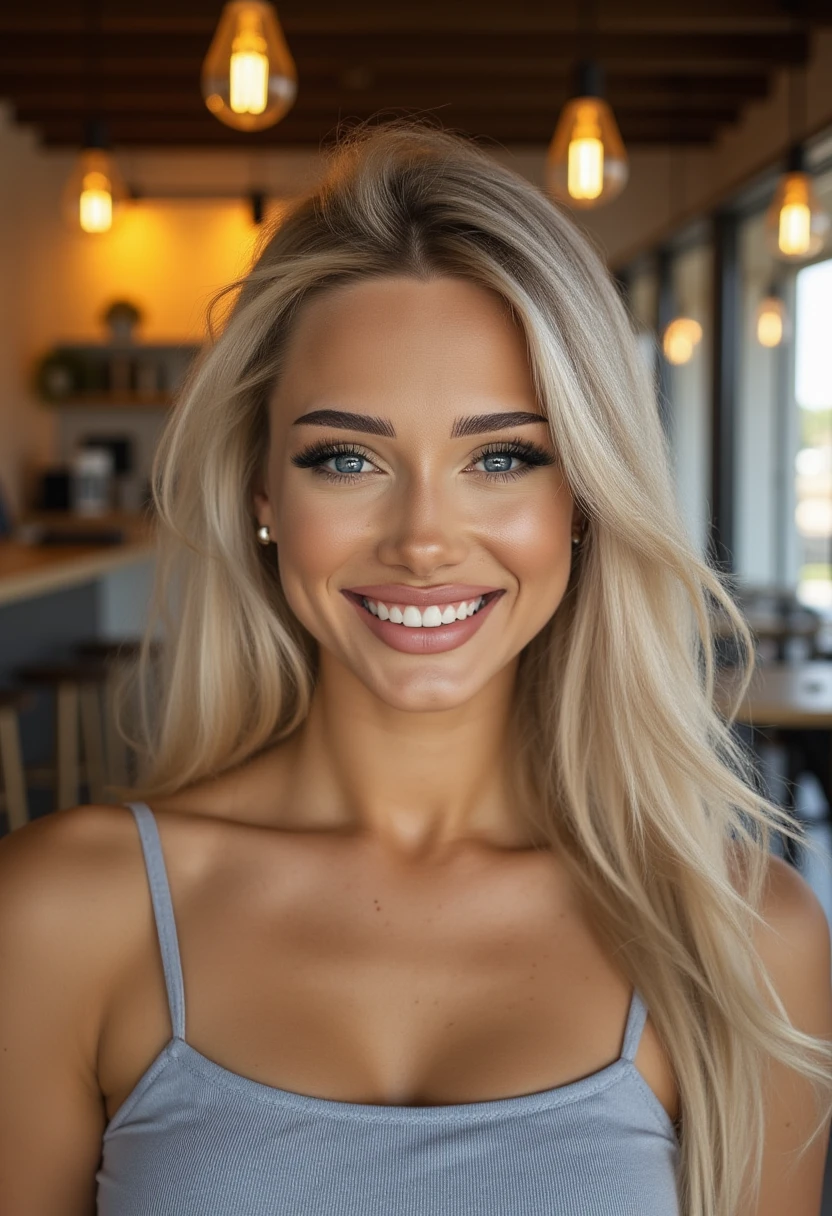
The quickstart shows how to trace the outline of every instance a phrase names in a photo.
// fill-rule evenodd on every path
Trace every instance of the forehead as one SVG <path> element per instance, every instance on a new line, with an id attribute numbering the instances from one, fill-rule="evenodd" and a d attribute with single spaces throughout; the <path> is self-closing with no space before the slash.
<path id="1" fill-rule="evenodd" d="M 283 370 L 272 399 L 278 414 L 287 425 L 314 402 L 344 407 L 383 403 L 387 414 L 417 410 L 443 413 L 456 410 L 463 401 L 533 406 L 534 395 L 524 336 L 511 317 L 507 305 L 497 293 L 465 280 L 447 277 L 427 281 L 404 277 L 363 280 L 327 290 L 301 306 L 288 342 Z"/>

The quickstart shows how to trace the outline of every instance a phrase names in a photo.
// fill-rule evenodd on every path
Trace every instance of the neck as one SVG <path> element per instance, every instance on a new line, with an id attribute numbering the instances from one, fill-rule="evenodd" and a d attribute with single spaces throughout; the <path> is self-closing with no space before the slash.
<path id="1" fill-rule="evenodd" d="M 488 686 L 460 706 L 432 711 L 407 711 L 388 706 L 344 668 L 323 663 L 309 715 L 291 740 L 288 789 L 301 790 L 311 820 L 345 832 L 372 837 L 395 853 L 415 857 L 441 857 L 469 844 L 512 849 L 531 847 L 532 835 L 523 815 L 529 795 L 517 765 L 511 713 L 516 664 L 502 671 Z"/>

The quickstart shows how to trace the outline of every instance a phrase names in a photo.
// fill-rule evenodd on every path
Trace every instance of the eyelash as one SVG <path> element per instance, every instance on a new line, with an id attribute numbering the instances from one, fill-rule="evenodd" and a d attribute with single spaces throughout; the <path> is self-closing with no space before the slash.
<path id="1" fill-rule="evenodd" d="M 292 463 L 299 468 L 309 468 L 317 475 L 335 482 L 355 482 L 367 475 L 361 473 L 338 473 L 323 467 L 325 461 L 339 455 L 355 455 L 372 463 L 372 457 L 358 445 L 336 441 L 318 440 L 291 458 Z M 507 454 L 524 460 L 526 468 L 499 472 L 495 471 L 480 474 L 490 480 L 509 481 L 525 475 L 534 467 L 554 465 L 556 458 L 544 448 L 527 440 L 513 439 L 507 441 L 490 443 L 479 451 L 473 459 L 472 464 L 490 455 Z"/>

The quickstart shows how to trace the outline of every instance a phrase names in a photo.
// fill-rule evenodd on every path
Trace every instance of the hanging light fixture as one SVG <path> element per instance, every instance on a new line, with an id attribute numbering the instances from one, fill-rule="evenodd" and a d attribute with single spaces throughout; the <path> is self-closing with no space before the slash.
<path id="1" fill-rule="evenodd" d="M 767 212 L 765 221 L 767 241 L 770 251 L 781 260 L 790 262 L 803 260 L 821 251 L 830 226 L 830 218 L 819 202 L 810 176 L 805 170 L 803 146 L 796 144 L 790 150 L 786 172 L 780 179 Z"/>
<path id="2" fill-rule="evenodd" d="M 766 240 L 771 253 L 781 261 L 798 262 L 814 255 L 822 248 L 830 226 L 830 218 L 818 201 L 810 175 L 806 171 L 804 149 L 799 137 L 806 129 L 805 70 L 799 79 L 795 69 L 789 74 L 789 97 L 788 122 L 790 145 L 785 173 L 781 176 L 765 217 Z"/>
<path id="3" fill-rule="evenodd" d="M 110 230 L 120 204 L 130 195 L 109 148 L 105 124 L 98 117 L 86 120 L 84 131 L 84 142 L 76 163 L 65 185 L 63 195 L 64 212 L 70 225 L 89 233 L 102 233 Z"/>
<path id="4" fill-rule="evenodd" d="M 213 115 L 228 126 L 243 131 L 261 130 L 277 123 L 294 104 L 297 91 L 297 71 L 283 34 L 274 6 L 264 0 L 230 0 L 225 5 L 202 67 L 202 91 L 207 106 Z"/>
<path id="5" fill-rule="evenodd" d="M 665 327 L 661 336 L 662 350 L 667 361 L 674 365 L 683 365 L 690 361 L 696 347 L 702 339 L 703 333 L 701 324 L 681 308 L 673 308 L 672 318 Z M 685 190 L 685 164 L 678 149 L 671 148 L 668 159 L 669 181 L 669 208 L 671 220 L 676 221 L 684 214 Z M 671 297 L 675 296 L 675 292 L 671 290 Z"/>
<path id="6" fill-rule="evenodd" d="M 689 362 L 693 355 L 695 346 L 701 341 L 703 331 L 698 321 L 688 315 L 679 315 L 669 322 L 664 331 L 662 338 L 662 348 L 665 356 L 670 364 L 681 365 Z"/>
<path id="7" fill-rule="evenodd" d="M 778 287 L 773 283 L 758 305 L 755 316 L 755 337 L 761 346 L 772 348 L 779 346 L 783 340 L 790 336 L 790 327 L 788 315 Z"/>
<path id="8" fill-rule="evenodd" d="M 561 112 L 547 155 L 546 173 L 547 185 L 554 193 L 575 207 L 589 208 L 604 204 L 616 197 L 626 185 L 629 170 L 627 155 L 611 108 L 603 97 L 602 69 L 595 60 L 581 62 L 578 68 L 576 95 L 568 101 Z"/>
<path id="9" fill-rule="evenodd" d="M 84 20 L 86 37 L 85 48 L 86 117 L 84 122 L 82 146 L 75 165 L 66 182 L 62 194 L 62 206 L 65 218 L 71 228 L 89 233 L 104 233 L 111 229 L 120 205 L 129 195 L 110 148 L 106 125 L 102 119 L 96 68 L 96 36 L 101 29 L 100 0 L 86 0 Z"/>

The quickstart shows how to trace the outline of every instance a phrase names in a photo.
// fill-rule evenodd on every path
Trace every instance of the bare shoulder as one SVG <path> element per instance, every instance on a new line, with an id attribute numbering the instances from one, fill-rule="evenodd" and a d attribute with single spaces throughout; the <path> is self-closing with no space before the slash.
<path id="1" fill-rule="evenodd" d="M 132 815 L 124 806 L 103 804 L 78 806 L 39 817 L 0 839 L 0 900 L 22 902 L 27 911 L 48 916 L 50 910 L 71 911 L 66 901 L 76 893 L 79 897 L 78 913 L 90 905 L 95 896 L 88 884 L 98 878 L 108 881 L 118 877 L 119 866 L 129 862 L 131 837 L 136 840 Z"/>
<path id="2" fill-rule="evenodd" d="M 137 863 L 129 845 L 130 811 L 116 806 L 82 806 L 40 817 L 0 839 L 0 1175 L 0 1208 L 5 1211 L 88 1213 L 94 1209 L 95 1177 L 105 1120 L 96 1067 L 103 992 L 121 965 L 136 882 L 123 880 Z"/>
<path id="3" fill-rule="evenodd" d="M 816 893 L 798 870 L 773 854 L 769 860 L 769 867 L 761 914 L 765 924 L 758 928 L 756 945 L 776 984 L 778 976 L 787 991 L 778 993 L 785 1002 L 787 997 L 806 1004 L 806 1012 L 811 1017 L 813 1000 L 818 1006 L 815 1015 L 819 1023 L 818 1030 L 811 1033 L 823 1033 L 825 1020 L 821 1013 L 829 1004 L 830 964 L 832 949 L 827 915 Z"/>
<path id="4" fill-rule="evenodd" d="M 755 943 L 766 965 L 784 973 L 793 972 L 796 978 L 805 967 L 815 962 L 829 969 L 830 943 L 830 928 L 824 908 L 811 886 L 797 869 L 774 853 L 767 857 L 767 871 L 760 913 L 763 923 L 757 926 Z M 733 846 L 728 853 L 728 866 L 732 881 L 741 890 L 742 852 Z"/>
<path id="5" fill-rule="evenodd" d="M 830 930 L 824 907 L 807 881 L 795 868 L 778 857 L 771 856 L 761 910 L 763 923 L 755 931 L 755 946 L 793 1028 L 832 1043 L 832 995 Z M 810 1083 L 804 1076 L 773 1060 L 766 1084 L 766 1126 L 760 1200 L 751 1216 L 778 1216 L 786 1210 L 793 1216 L 817 1216 L 820 1207 L 830 1123 L 800 1159 L 799 1155 L 815 1131 L 819 1115 Z"/>
<path id="6" fill-rule="evenodd" d="M 97 1017 L 104 986 L 125 952 L 131 938 L 142 925 L 143 867 L 134 820 L 128 808 L 116 805 L 83 805 L 41 816 L 0 839 L 0 939 L 8 949 L 12 933 L 16 947 L 29 960 L 32 969 L 39 967 L 84 1001 L 86 1049 L 91 1050 L 98 1033 Z"/>

